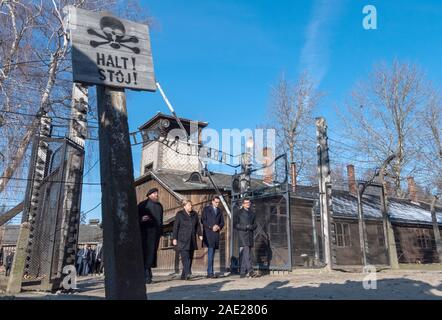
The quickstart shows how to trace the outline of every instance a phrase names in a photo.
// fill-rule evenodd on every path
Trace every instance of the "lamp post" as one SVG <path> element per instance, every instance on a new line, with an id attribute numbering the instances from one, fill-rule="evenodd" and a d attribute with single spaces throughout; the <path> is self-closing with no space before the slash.
<path id="1" fill-rule="evenodd" d="M 242 155 L 241 161 L 241 165 L 242 171 L 240 179 L 241 193 L 242 195 L 248 191 L 250 187 L 251 179 L 250 174 L 251 176 L 252 160 L 254 142 L 252 137 L 249 137 L 249 138 L 246 143 L 246 149 L 245 151 Z"/>

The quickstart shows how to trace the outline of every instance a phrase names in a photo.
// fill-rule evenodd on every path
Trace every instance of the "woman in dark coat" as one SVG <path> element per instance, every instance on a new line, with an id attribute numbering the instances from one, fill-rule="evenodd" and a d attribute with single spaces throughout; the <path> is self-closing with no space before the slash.
<path id="1" fill-rule="evenodd" d="M 183 267 L 181 278 L 182 280 L 186 280 L 190 279 L 192 262 L 193 258 L 194 250 L 198 249 L 196 236 L 198 236 L 201 241 L 203 239 L 202 234 L 201 227 L 199 223 L 198 214 L 192 210 L 192 202 L 186 199 L 183 203 L 183 209 L 176 214 L 173 231 L 173 244 L 180 253 Z"/>

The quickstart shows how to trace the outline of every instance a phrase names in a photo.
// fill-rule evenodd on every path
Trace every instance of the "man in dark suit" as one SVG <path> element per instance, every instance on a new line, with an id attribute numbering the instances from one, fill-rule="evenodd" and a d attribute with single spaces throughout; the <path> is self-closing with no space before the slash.
<path id="1" fill-rule="evenodd" d="M 214 260 L 215 252 L 219 247 L 219 243 L 220 233 L 224 226 L 224 222 L 223 215 L 220 209 L 218 208 L 220 203 L 220 199 L 218 196 L 214 196 L 211 201 L 211 205 L 207 206 L 203 209 L 202 215 L 201 222 L 203 226 L 203 243 L 208 249 L 208 259 L 207 278 L 215 278 L 214 269 Z"/>
<path id="2" fill-rule="evenodd" d="M 234 229 L 238 232 L 238 237 L 240 248 L 240 277 L 245 278 L 246 276 L 251 277 L 256 277 L 257 275 L 253 270 L 252 265 L 251 254 L 251 250 L 254 244 L 254 231 L 257 227 L 255 220 L 255 213 L 250 209 L 251 205 L 251 201 L 245 197 L 242 201 L 242 208 L 234 215 L 233 224 Z"/>
<path id="3" fill-rule="evenodd" d="M 94 273 L 99 275 L 102 273 L 103 263 L 103 248 L 101 243 L 99 243 L 96 248 L 95 251 L 95 260 L 94 269 Z"/>
<path id="4" fill-rule="evenodd" d="M 6 256 L 5 267 L 6 268 L 5 272 L 5 276 L 9 276 L 11 271 L 14 257 L 15 252 L 14 251 L 10 251 L 8 255 Z"/>
<path id="5" fill-rule="evenodd" d="M 141 202 L 138 206 L 138 210 L 142 244 L 146 283 L 152 283 L 152 273 L 151 268 L 155 268 L 157 265 L 157 253 L 161 236 L 162 236 L 163 220 L 163 208 L 159 200 L 158 188 L 154 188 L 149 190 L 146 196 L 149 198 Z"/>

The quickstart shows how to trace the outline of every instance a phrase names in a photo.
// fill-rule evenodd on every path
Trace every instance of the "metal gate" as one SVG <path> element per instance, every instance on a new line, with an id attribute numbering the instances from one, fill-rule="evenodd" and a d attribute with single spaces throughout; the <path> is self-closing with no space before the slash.
<path id="1" fill-rule="evenodd" d="M 23 219 L 31 222 L 29 239 L 27 247 L 22 286 L 33 286 L 33 289 L 50 290 L 58 288 L 63 275 L 63 267 L 67 265 L 74 265 L 75 261 L 76 246 L 78 238 L 78 229 L 80 220 L 79 203 L 81 191 L 81 181 L 72 181 L 66 176 L 68 167 L 76 161 L 79 165 L 77 169 L 83 172 L 83 161 L 77 162 L 85 156 L 83 147 L 68 139 L 44 138 L 48 145 L 44 176 L 38 191 L 38 199 L 32 199 L 38 203 L 37 209 L 31 213 L 31 219 L 25 214 Z M 73 192 L 77 195 L 78 199 L 74 199 L 68 195 Z M 28 194 L 36 194 L 35 191 Z"/>
<path id="2" fill-rule="evenodd" d="M 235 217 L 241 207 L 243 198 L 247 197 L 252 203 L 252 210 L 255 214 L 257 227 L 254 233 L 254 246 L 252 250 L 252 262 L 255 269 L 268 271 L 275 270 L 292 270 L 290 223 L 290 212 L 288 176 L 288 168 L 286 155 L 281 155 L 266 166 L 256 169 L 234 175 L 232 179 L 232 207 L 233 222 Z M 232 226 L 231 253 L 232 251 L 231 265 L 231 271 L 235 273 L 239 271 L 240 256 L 239 251 L 238 235 L 236 230 Z M 251 174 L 250 182 L 246 190 L 240 186 L 245 174 Z M 258 172 L 266 172 L 266 168 L 271 167 L 275 168 L 269 180 L 270 175 L 264 177 Z"/>

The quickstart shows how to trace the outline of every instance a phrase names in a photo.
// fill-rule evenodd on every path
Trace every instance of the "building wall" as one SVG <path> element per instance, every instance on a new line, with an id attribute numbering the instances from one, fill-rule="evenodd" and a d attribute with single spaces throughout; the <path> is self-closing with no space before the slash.
<path id="1" fill-rule="evenodd" d="M 292 264 L 294 267 L 301 266 L 307 267 L 312 265 L 315 258 L 315 250 L 313 234 L 313 227 L 314 229 L 312 218 L 312 202 L 297 200 L 292 198 L 290 203 L 291 213 L 290 211 L 291 219 L 291 237 L 292 259 Z"/>
<path id="2" fill-rule="evenodd" d="M 431 226 L 408 226 L 393 224 L 393 228 L 396 242 L 399 263 L 437 263 L 439 262 L 435 243 L 433 230 Z M 427 230 L 425 232 L 428 237 L 428 247 L 423 249 L 419 243 L 417 234 L 423 231 L 421 230 Z"/>
<path id="3" fill-rule="evenodd" d="M 146 173 L 144 167 L 149 164 L 153 162 L 153 168 L 155 171 L 158 167 L 159 147 L 159 143 L 157 142 L 151 142 L 151 143 L 144 145 L 143 144 L 142 153 L 140 168 L 140 174 L 142 175 Z"/>
<path id="4" fill-rule="evenodd" d="M 358 221 L 354 219 L 347 219 L 339 217 L 334 217 L 334 224 L 347 224 L 349 232 L 349 243 L 347 243 L 343 246 L 338 246 L 335 241 L 336 264 L 339 266 L 343 266 L 362 265 L 362 256 L 359 238 L 359 228 Z M 382 225 L 382 221 L 366 221 L 366 228 L 368 245 L 367 264 L 382 265 L 388 264 L 388 257 L 386 249 L 383 244 L 383 243 L 379 241 L 380 236 L 384 240 Z M 320 256 L 322 259 L 322 245 L 323 247 L 320 225 L 320 220 L 318 220 L 316 225 L 318 234 L 320 251 Z"/>
<path id="5" fill-rule="evenodd" d="M 346 223 L 349 225 L 350 233 L 350 245 L 343 247 L 335 246 L 336 250 L 336 261 L 337 265 L 362 265 L 360 243 L 359 238 L 359 234 L 358 223 L 354 221 L 345 220 L 336 218 L 334 220 L 335 223 Z"/>
<path id="6" fill-rule="evenodd" d="M 160 143 L 158 148 L 159 152 L 158 168 L 165 169 L 184 171 L 191 172 L 200 171 L 200 164 L 197 156 L 187 156 L 187 154 L 196 154 L 195 146 L 190 146 L 186 143 L 178 142 L 178 143 L 170 147 Z M 175 152 L 176 148 L 178 148 L 178 152 Z"/>

